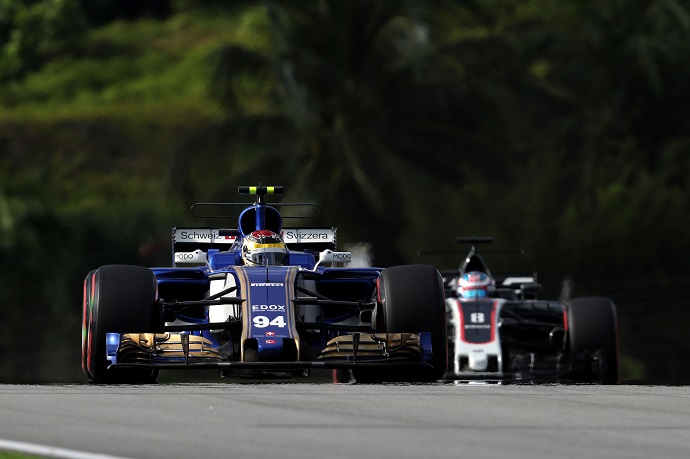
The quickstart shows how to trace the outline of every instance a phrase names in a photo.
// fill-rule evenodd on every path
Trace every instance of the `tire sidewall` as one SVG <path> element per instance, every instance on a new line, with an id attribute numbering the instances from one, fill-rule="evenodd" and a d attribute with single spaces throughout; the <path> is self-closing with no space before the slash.
<path id="1" fill-rule="evenodd" d="M 91 270 L 85 278 L 83 289 L 83 308 L 82 331 L 82 370 L 89 379 L 92 379 L 93 377 L 88 368 L 88 358 L 90 351 L 90 345 L 89 341 L 92 317 L 91 318 L 93 277 L 97 270 Z"/>
<path id="2" fill-rule="evenodd" d="M 87 376 L 97 383 L 111 382 L 115 376 L 108 371 L 108 362 L 106 358 L 106 333 L 126 333 L 161 332 L 162 328 L 157 298 L 157 284 L 155 276 L 148 268 L 126 265 L 107 265 L 99 268 L 93 277 L 93 293 L 89 306 L 89 324 L 87 336 Z M 123 376 L 128 372 L 122 372 Z M 130 372 L 139 374 L 142 372 Z"/>
<path id="3" fill-rule="evenodd" d="M 446 372 L 448 361 L 448 348 L 446 310 L 443 284 L 441 275 L 435 267 L 430 265 L 402 265 L 384 269 L 379 279 L 379 300 L 382 306 L 384 331 L 388 333 L 425 332 L 431 332 L 432 348 L 432 359 L 433 371 L 429 377 L 434 380 L 441 379 Z"/>
<path id="4" fill-rule="evenodd" d="M 614 384 L 618 382 L 618 367 L 619 363 L 617 325 L 617 315 L 615 305 L 609 298 L 601 297 L 584 297 L 573 299 L 567 303 L 567 310 L 569 350 L 573 356 L 579 353 L 599 353 L 603 359 L 603 374 L 599 375 L 600 382 L 607 384 Z"/>

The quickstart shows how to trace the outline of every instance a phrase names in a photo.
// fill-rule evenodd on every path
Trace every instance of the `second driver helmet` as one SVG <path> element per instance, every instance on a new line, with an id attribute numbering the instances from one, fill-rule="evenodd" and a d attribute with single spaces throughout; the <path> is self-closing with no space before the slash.
<path id="1" fill-rule="evenodd" d="M 478 271 L 465 272 L 459 279 L 457 288 L 459 296 L 465 298 L 486 297 L 492 295 L 495 287 L 493 281 L 486 273 Z"/>

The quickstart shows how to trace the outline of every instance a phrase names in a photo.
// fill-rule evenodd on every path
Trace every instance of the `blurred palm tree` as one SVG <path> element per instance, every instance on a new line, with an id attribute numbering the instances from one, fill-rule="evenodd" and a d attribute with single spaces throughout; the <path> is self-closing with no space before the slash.
<path id="1" fill-rule="evenodd" d="M 336 223 L 349 240 L 372 242 L 376 264 L 402 263 L 405 257 L 396 245 L 402 229 L 411 224 L 432 228 L 435 212 L 447 213 L 440 185 L 467 179 L 460 164 L 485 168 L 504 151 L 478 134 L 482 120 L 499 112 L 472 87 L 454 57 L 443 54 L 446 49 L 435 41 L 444 16 L 430 4 L 410 0 L 284 1 L 259 6 L 260 18 L 257 39 L 249 45 L 230 44 L 220 51 L 212 89 L 228 114 L 221 123 L 208 126 L 178 152 L 174 172 L 177 183 L 187 184 L 184 197 L 234 197 L 237 183 L 267 183 L 286 184 L 291 197 L 314 199 L 330 210 L 329 223 Z M 411 215 L 408 209 L 422 196 L 433 198 L 423 215 Z"/>
<path id="2" fill-rule="evenodd" d="M 542 254 L 542 265 L 549 261 L 558 271 L 599 276 L 635 276 L 655 270 L 660 276 L 671 265 L 682 265 L 681 259 L 690 249 L 682 236 L 690 218 L 681 209 L 688 206 L 688 173 L 690 166 L 690 109 L 682 101 L 690 98 L 690 65 L 686 57 L 690 51 L 690 9 L 685 3 L 674 0 L 606 0 L 555 6 L 546 0 L 531 0 L 533 15 L 510 25 L 508 30 L 523 41 L 521 59 L 530 69 L 520 88 L 527 97 L 520 100 L 521 105 L 531 110 L 527 120 L 539 120 L 540 124 L 524 130 L 523 139 L 539 139 L 539 143 L 524 142 L 532 157 L 524 170 L 529 179 L 517 195 L 537 197 L 525 213 L 524 238 L 534 247 L 541 247 L 546 238 L 560 235 L 559 252 Z M 606 256 L 611 262 L 594 268 L 584 248 Z M 651 262 L 661 252 L 670 262 L 663 267 Z M 637 247 L 635 257 L 629 258 L 630 247 Z M 545 110 L 539 117 L 534 109 Z"/>

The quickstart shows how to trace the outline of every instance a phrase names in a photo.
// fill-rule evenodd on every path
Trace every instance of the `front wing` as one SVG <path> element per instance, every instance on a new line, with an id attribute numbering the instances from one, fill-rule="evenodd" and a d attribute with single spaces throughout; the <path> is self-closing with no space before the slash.
<path id="1" fill-rule="evenodd" d="M 412 366 L 432 368 L 431 333 L 423 332 L 418 334 L 406 333 L 354 333 L 337 336 L 329 341 L 316 360 L 298 361 L 234 361 L 230 359 L 231 354 L 215 347 L 213 342 L 202 336 L 183 333 L 131 333 L 127 334 L 107 333 L 109 369 L 143 367 L 166 369 L 253 369 L 277 371 L 307 369 L 350 369 L 358 367 L 385 366 Z"/>

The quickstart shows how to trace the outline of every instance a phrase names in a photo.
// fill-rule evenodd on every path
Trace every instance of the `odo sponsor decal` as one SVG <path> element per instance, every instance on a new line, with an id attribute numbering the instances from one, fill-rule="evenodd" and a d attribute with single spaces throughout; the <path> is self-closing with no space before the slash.
<path id="1" fill-rule="evenodd" d="M 267 305 L 263 304 L 265 305 L 253 305 L 251 306 L 252 310 L 252 312 L 286 312 L 285 305 Z"/>
<path id="2" fill-rule="evenodd" d="M 175 262 L 206 262 L 206 254 L 199 250 L 194 252 L 175 252 Z"/>
<path id="3" fill-rule="evenodd" d="M 331 255 L 334 260 L 343 261 L 351 261 L 353 255 L 349 252 L 333 252 Z"/>
<path id="4" fill-rule="evenodd" d="M 271 287 L 284 287 L 284 283 L 251 283 L 250 285 L 253 287 L 258 287 L 262 286 Z"/>

